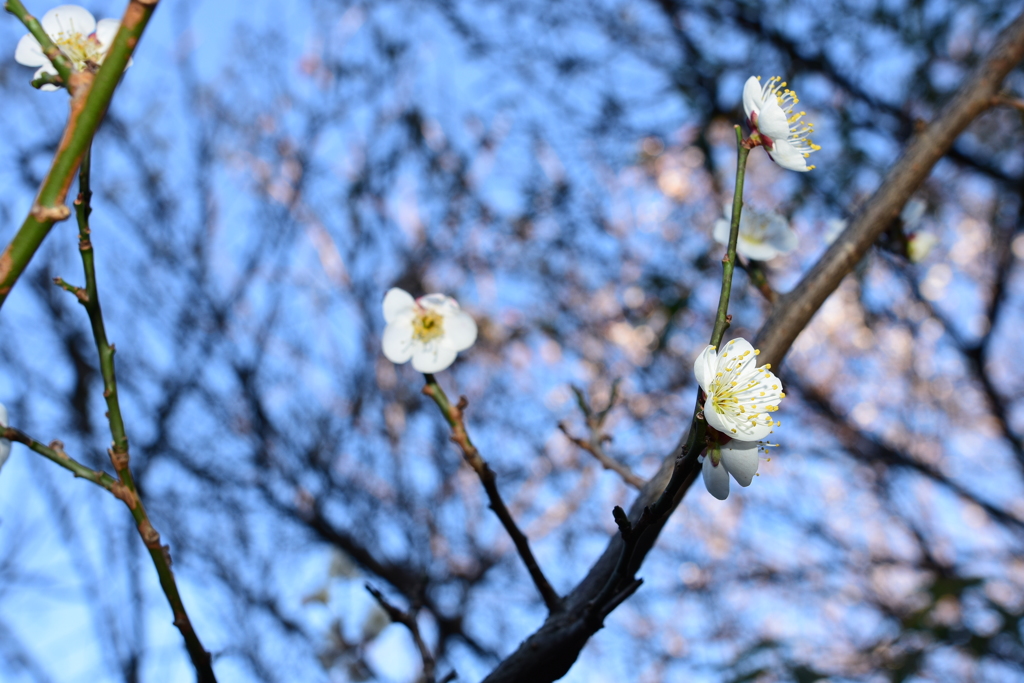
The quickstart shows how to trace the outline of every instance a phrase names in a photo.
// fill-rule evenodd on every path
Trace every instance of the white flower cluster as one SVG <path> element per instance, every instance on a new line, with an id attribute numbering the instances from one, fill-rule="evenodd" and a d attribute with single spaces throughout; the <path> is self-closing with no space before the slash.
<path id="1" fill-rule="evenodd" d="M 768 445 L 761 441 L 779 424 L 772 416 L 784 396 L 780 380 L 770 371 L 770 364 L 757 368 L 755 359 L 759 353 L 744 339 L 738 338 L 727 342 L 720 354 L 714 346 L 707 346 L 697 358 L 694 369 L 697 381 L 706 396 L 703 411 L 707 424 L 730 440 L 702 457 L 702 471 L 704 482 L 709 492 L 722 501 L 729 495 L 729 473 L 733 476 L 741 486 L 749 486 L 758 468 L 760 451 Z"/>

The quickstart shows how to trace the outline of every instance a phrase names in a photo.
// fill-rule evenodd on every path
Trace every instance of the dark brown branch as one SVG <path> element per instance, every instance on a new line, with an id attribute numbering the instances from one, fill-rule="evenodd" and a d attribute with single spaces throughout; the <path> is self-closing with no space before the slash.
<path id="1" fill-rule="evenodd" d="M 908 147 L 876 192 L 852 220 L 848 228 L 790 294 L 783 296 L 757 337 L 763 362 L 777 364 L 829 294 L 852 269 L 879 235 L 900 212 L 905 203 L 968 124 L 990 107 L 1004 77 L 1024 56 L 1024 13 L 1005 29 L 986 58 L 965 81 L 955 97 L 938 116 Z M 614 534 L 604 552 L 584 578 L 564 600 L 562 611 L 551 614 L 539 630 L 530 636 L 485 679 L 485 683 L 510 683 L 521 681 L 543 683 L 557 680 L 569 670 L 589 638 L 602 625 L 592 620 L 593 600 L 609 594 L 607 587 L 621 568 L 624 545 L 622 534 Z M 658 473 L 649 481 L 630 508 L 629 520 L 639 520 L 644 509 L 664 500 L 669 513 L 676 507 L 697 474 L 696 457 L 691 468 L 676 468 L 676 450 L 664 459 Z M 659 516 L 635 539 L 626 571 L 635 572 L 654 543 L 668 516 Z M 660 495 L 668 488 L 672 493 L 667 500 Z"/>
<path id="2" fill-rule="evenodd" d="M 490 505 L 511 538 L 529 573 L 550 612 L 555 612 L 560 608 L 561 599 L 546 579 L 529 546 L 529 542 L 512 517 L 497 488 L 495 474 L 470 440 L 466 430 L 463 415 L 468 402 L 465 396 L 461 397 L 457 405 L 451 405 L 445 393 L 431 374 L 425 374 L 426 384 L 422 390 L 424 394 L 432 398 L 441 410 L 452 431 L 451 439 L 459 446 L 467 463 L 477 474 L 486 492 Z"/>
<path id="3" fill-rule="evenodd" d="M 789 293 L 782 297 L 758 335 L 755 345 L 761 349 L 764 362 L 778 364 L 814 314 L 892 221 L 899 215 L 905 203 L 922 184 L 935 164 L 950 148 L 959 134 L 973 121 L 991 106 L 1005 76 L 1024 56 L 1024 13 L 1004 30 L 988 56 L 966 79 L 962 87 L 931 124 L 914 138 L 873 195 L 852 218 L 848 227 L 815 265 Z"/>

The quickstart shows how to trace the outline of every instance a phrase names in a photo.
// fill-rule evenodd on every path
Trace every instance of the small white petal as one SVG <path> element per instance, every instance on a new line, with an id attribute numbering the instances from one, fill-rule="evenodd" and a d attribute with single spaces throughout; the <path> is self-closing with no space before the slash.
<path id="1" fill-rule="evenodd" d="M 25 66 L 38 67 L 49 63 L 49 61 L 43 52 L 41 46 L 31 34 L 22 36 L 17 45 L 15 53 L 15 61 Z"/>
<path id="2" fill-rule="evenodd" d="M 95 29 L 96 39 L 102 47 L 104 53 L 108 50 L 120 26 L 120 21 L 116 19 L 108 19 L 98 21 Z"/>
<path id="3" fill-rule="evenodd" d="M 759 466 L 759 442 L 739 442 L 734 440 L 721 447 L 721 464 L 736 480 L 743 487 L 749 486 Z"/>
<path id="4" fill-rule="evenodd" d="M 773 142 L 777 140 L 785 140 L 789 135 L 790 129 L 786 114 L 771 94 L 766 99 L 758 115 L 757 127 L 760 132 L 770 138 Z"/>
<path id="5" fill-rule="evenodd" d="M 752 75 L 746 82 L 743 89 L 742 97 L 744 109 L 747 118 L 749 119 L 752 113 L 756 111 L 759 112 L 762 107 L 762 86 L 759 80 Z"/>
<path id="6" fill-rule="evenodd" d="M 811 170 L 808 165 L 805 157 L 792 145 L 784 139 L 779 140 L 775 140 L 774 148 L 768 152 L 769 156 L 780 166 L 789 170 L 804 172 Z"/>
<path id="7" fill-rule="evenodd" d="M 703 481 L 709 493 L 719 500 L 726 500 L 729 494 L 729 475 L 721 464 L 717 467 L 713 466 L 711 457 L 705 457 L 702 469 Z"/>
<path id="8" fill-rule="evenodd" d="M 442 344 L 420 345 L 415 346 L 412 356 L 412 365 L 416 371 L 424 373 L 434 373 L 448 368 L 455 360 L 457 355 L 456 351 Z"/>
<path id="9" fill-rule="evenodd" d="M 708 345 L 701 353 L 696 360 L 694 366 L 694 370 L 697 381 L 701 388 L 707 393 L 708 387 L 714 378 L 717 361 L 717 352 L 712 346 Z"/>
<path id="10" fill-rule="evenodd" d="M 770 244 L 766 242 L 752 239 L 741 232 L 737 244 L 737 252 L 751 260 L 762 261 L 767 261 L 779 255 L 780 251 Z"/>
<path id="11" fill-rule="evenodd" d="M 723 245 L 728 245 L 730 233 L 731 224 L 730 220 L 724 219 L 718 219 L 715 224 L 713 230 L 713 237 L 716 242 Z"/>
<path id="12" fill-rule="evenodd" d="M 91 34 L 96 30 L 96 22 L 92 14 L 84 8 L 76 5 L 61 5 L 46 12 L 40 22 L 44 31 L 52 38 L 58 37 L 62 34 L 78 33 L 85 37 Z"/>
<path id="13" fill-rule="evenodd" d="M 716 430 L 734 438 L 741 438 L 739 431 L 740 424 L 728 414 L 720 413 L 715 410 L 713 402 L 714 397 L 709 394 L 704 406 L 704 414 L 706 422 Z M 710 391 L 705 389 L 706 392 Z"/>
<path id="14" fill-rule="evenodd" d="M 386 322 L 390 323 L 401 314 L 407 311 L 411 311 L 415 305 L 415 301 L 411 295 L 406 291 L 396 287 L 389 290 L 386 294 L 383 303 L 383 314 Z"/>
<path id="15" fill-rule="evenodd" d="M 0 403 L 0 427 L 5 428 L 9 426 L 8 417 L 8 412 L 4 404 Z"/>
<path id="16" fill-rule="evenodd" d="M 407 362 L 412 358 L 415 346 L 422 346 L 413 340 L 413 334 L 412 319 L 414 314 L 410 310 L 405 316 L 396 318 L 386 326 L 382 337 L 382 349 L 385 357 L 393 363 L 400 364 Z"/>
<path id="17" fill-rule="evenodd" d="M 457 352 L 470 348 L 477 338 L 478 329 L 473 317 L 458 308 L 444 315 L 444 343 L 450 348 Z"/>

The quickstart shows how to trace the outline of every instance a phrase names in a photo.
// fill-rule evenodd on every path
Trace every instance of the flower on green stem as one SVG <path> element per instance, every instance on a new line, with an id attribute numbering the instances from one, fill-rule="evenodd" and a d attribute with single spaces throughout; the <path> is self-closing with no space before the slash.
<path id="1" fill-rule="evenodd" d="M 469 348 L 475 341 L 477 334 L 477 326 L 473 318 L 462 310 L 453 298 L 437 293 L 415 299 L 407 292 L 399 288 L 391 288 L 383 300 L 383 313 L 387 324 L 382 339 L 383 354 L 391 361 L 398 364 L 407 362 L 411 359 L 415 371 L 426 373 L 437 372 L 447 368 L 453 363 L 458 352 Z"/>
<path id="2" fill-rule="evenodd" d="M 779 213 L 758 211 L 745 206 L 741 216 L 737 244 L 737 252 L 750 260 L 765 261 L 794 250 L 798 243 L 798 236 L 790 227 L 788 222 Z M 721 244 L 727 245 L 729 241 L 732 209 L 731 205 L 726 205 L 725 219 L 719 219 L 715 224 L 713 234 L 714 239 Z"/>
<path id="3" fill-rule="evenodd" d="M 11 453 L 11 443 L 9 439 L 0 438 L 0 467 L 1 469 Z M 0 428 L 5 428 L 9 426 L 8 419 L 8 413 L 6 407 L 2 404 L 0 404 Z"/>
<path id="4" fill-rule="evenodd" d="M 737 338 L 728 342 L 719 354 L 714 346 L 707 346 L 695 362 L 695 376 L 706 397 L 703 410 L 705 420 L 710 427 L 733 439 L 741 441 L 757 441 L 763 439 L 780 423 L 773 420 L 771 413 L 775 412 L 784 395 L 780 380 L 770 371 L 770 364 L 756 368 L 756 358 L 759 353 L 745 339 Z"/>
<path id="5" fill-rule="evenodd" d="M 702 455 L 699 459 L 702 464 L 702 477 L 707 490 L 717 499 L 724 500 L 728 497 L 730 488 L 729 475 L 736 479 L 737 483 L 743 487 L 749 486 L 757 472 L 761 453 L 766 451 L 767 447 L 775 445 L 757 441 L 745 441 L 731 440 L 724 444 L 711 446 L 707 455 Z"/>
<path id="6" fill-rule="evenodd" d="M 89 11 L 77 5 L 61 5 L 46 12 L 40 22 L 44 31 L 79 71 L 86 70 L 90 64 L 98 66 L 102 63 L 120 26 L 120 21 L 115 19 L 104 19 L 97 22 Z M 16 47 L 15 60 L 20 64 L 32 67 L 39 67 L 33 78 L 38 78 L 44 74 L 56 75 L 57 71 L 45 54 L 36 38 L 29 34 L 22 37 Z M 58 89 L 54 84 L 45 84 L 39 89 L 49 91 Z M 128 67 L 133 63 L 129 60 Z"/>
<path id="7" fill-rule="evenodd" d="M 794 112 L 793 107 L 800 102 L 795 92 L 785 87 L 780 77 L 772 77 L 763 87 L 759 77 L 751 76 L 745 84 L 742 97 L 744 108 L 750 127 L 773 160 L 779 165 L 789 170 L 805 172 L 816 168 L 806 162 L 810 154 L 821 149 L 807 137 L 813 130 L 813 125 L 800 120 L 807 112 Z"/>

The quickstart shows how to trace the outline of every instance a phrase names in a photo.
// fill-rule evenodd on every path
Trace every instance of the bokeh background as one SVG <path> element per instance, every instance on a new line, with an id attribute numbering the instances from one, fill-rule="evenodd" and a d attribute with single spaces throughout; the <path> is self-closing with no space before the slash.
<path id="1" fill-rule="evenodd" d="M 604 425 L 607 453 L 648 477 L 686 430 L 695 392 L 691 363 L 708 338 L 719 287 L 721 249 L 709 235 L 731 194 L 741 85 L 751 75 L 782 75 L 798 93 L 822 147 L 809 174 L 786 173 L 755 149 L 747 174 L 747 203 L 786 214 L 801 238 L 798 250 L 768 264 L 771 285 L 785 292 L 824 250 L 834 226 L 868 197 L 907 141 L 943 104 L 1023 3 L 1001 0 L 521 1 L 182 1 L 161 3 L 95 141 L 93 235 L 108 333 L 114 343 L 133 466 L 155 525 L 170 545 L 184 598 L 221 681 L 415 681 L 421 665 L 409 633 L 386 619 L 362 586 L 369 581 L 400 607 L 414 606 L 443 673 L 477 682 L 543 622 L 545 608 L 412 367 L 391 365 L 380 353 L 382 295 L 390 287 L 454 295 L 480 324 L 479 342 L 438 378 L 451 395 L 468 396 L 468 427 L 557 591 L 568 592 L 615 533 L 611 507 L 630 503 L 635 490 L 562 435 L 588 436 L 572 385 L 597 409 L 616 399 Z M 1024 681 L 1024 375 L 1016 358 L 1024 338 L 1024 122 L 1018 110 L 998 107 L 970 127 L 916 197 L 927 207 L 916 230 L 933 233 L 939 245 L 917 265 L 880 246 L 869 254 L 802 333 L 779 373 L 787 388 L 776 449 L 752 486 L 719 503 L 698 484 L 689 492 L 639 574 L 646 582 L 589 643 L 565 681 Z M 18 446 L 0 476 L 0 681 L 188 681 L 193 675 L 151 564 L 121 503 Z M 82 280 L 74 225 L 69 221 L 56 227 L 0 314 L 0 395 L 15 426 L 95 467 L 109 467 L 102 390 L 85 312 L 50 279 Z M 66 94 L 34 92 L 12 54 L 23 29 L 10 15 L 0 23 L 0 242 L 10 240 L 48 166 L 66 118 Z M 734 289 L 732 334 L 752 338 L 770 306 L 740 271 Z M 87 2 L 97 18 L 121 15 L 122 2 Z M 1005 84 L 1024 96 L 1020 67 Z"/>

